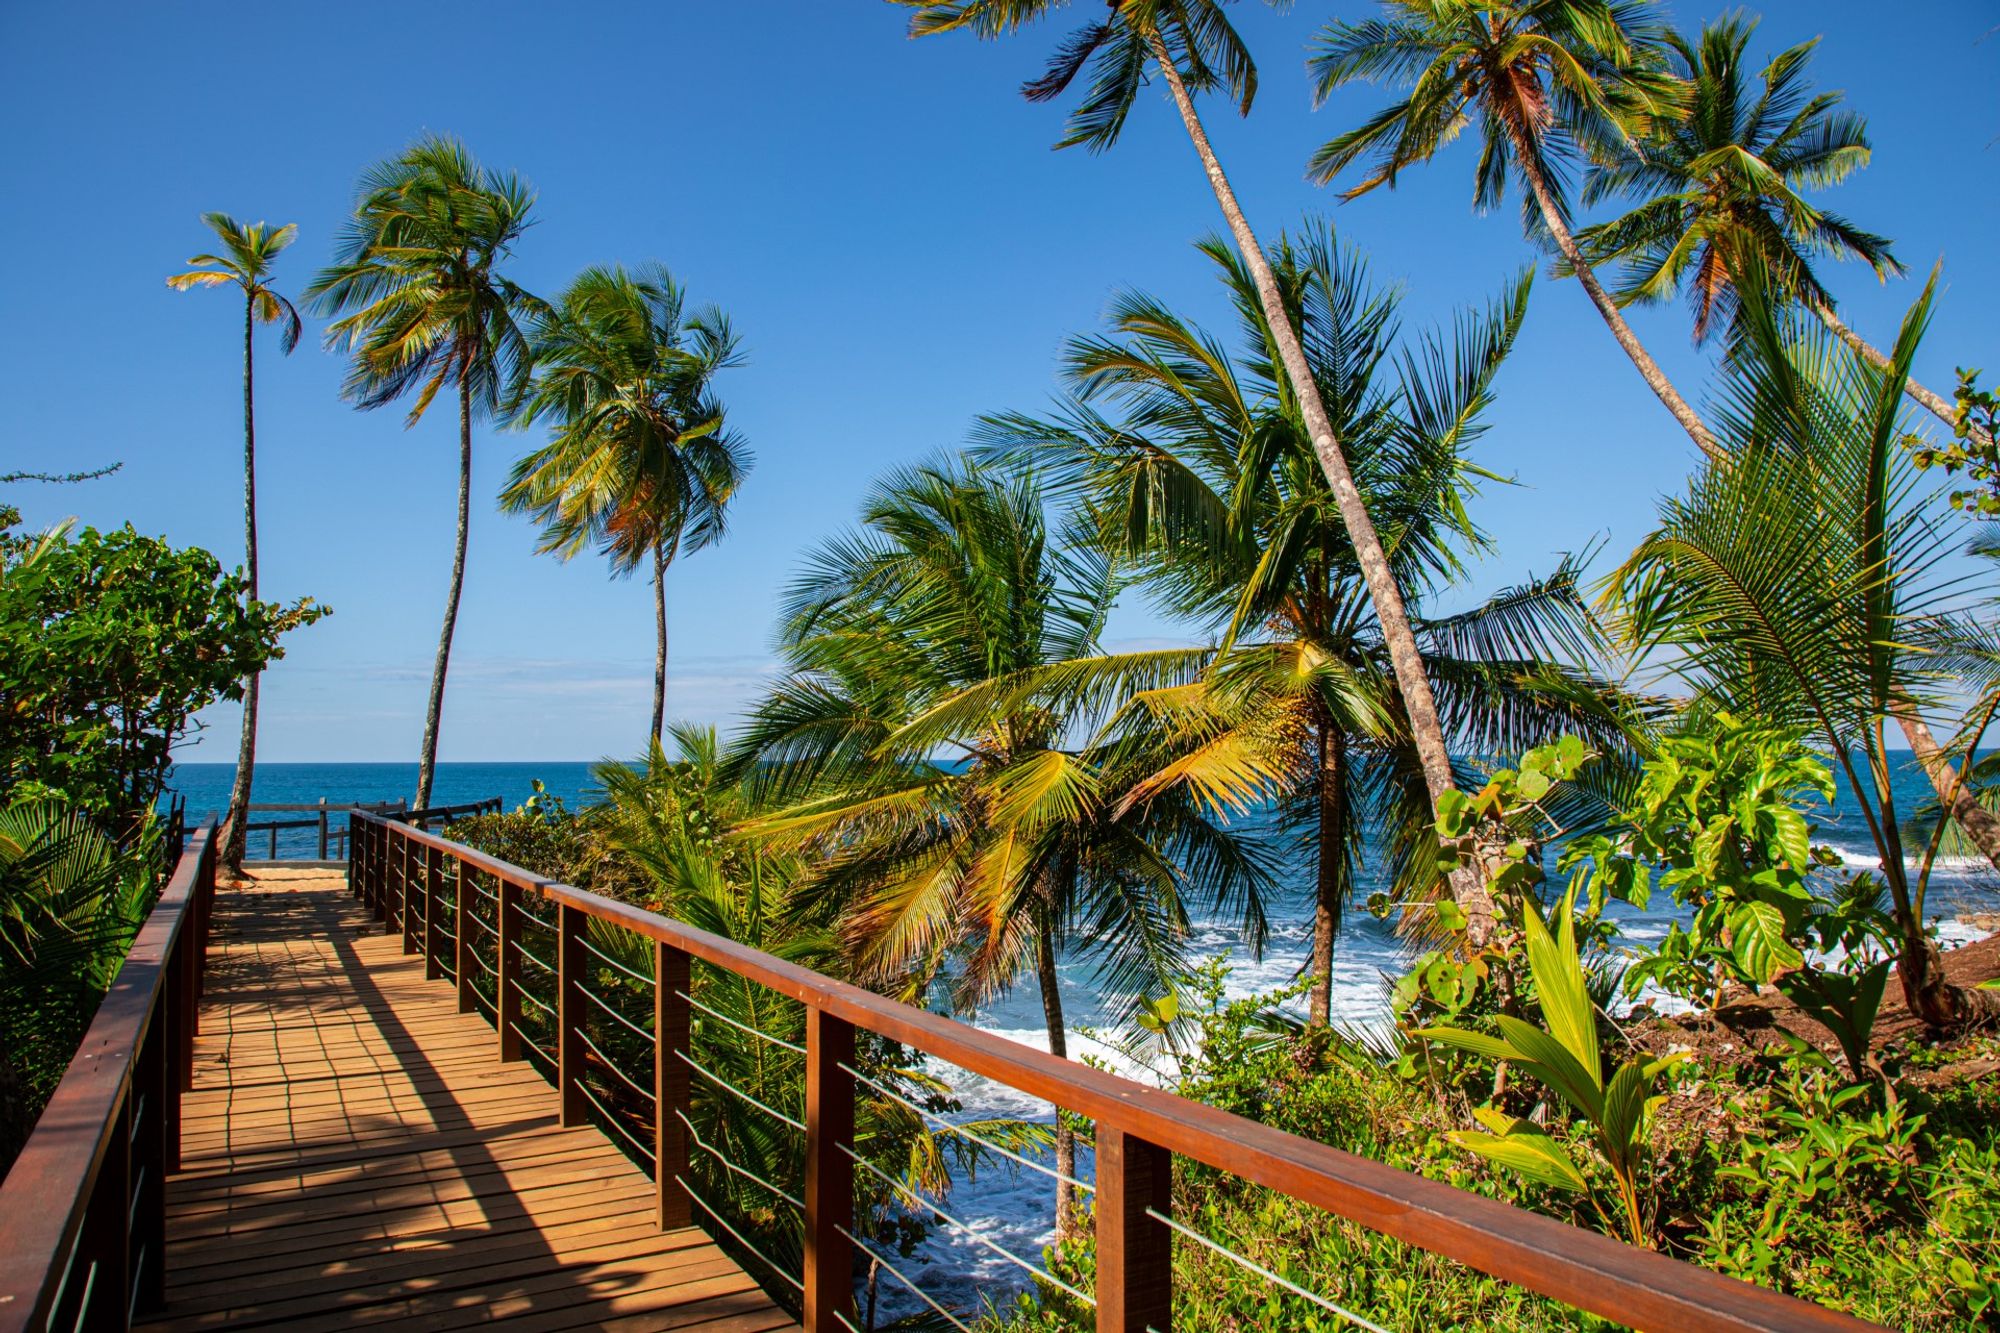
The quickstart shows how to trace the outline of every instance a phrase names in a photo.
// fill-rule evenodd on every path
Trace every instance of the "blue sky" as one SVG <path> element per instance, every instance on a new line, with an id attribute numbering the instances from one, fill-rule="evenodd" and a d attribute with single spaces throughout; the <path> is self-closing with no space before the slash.
<path id="1" fill-rule="evenodd" d="M 1148 92 L 1112 153 L 1051 152 L 1061 115 L 1016 95 L 1072 15 L 1008 43 L 903 38 L 903 12 L 871 0 L 551 6 L 459 3 L 232 8 L 204 4 L 0 7 L 0 157 L 8 187 L 0 377 L 8 407 L 0 470 L 125 465 L 90 487 L 11 489 L 29 521 L 122 522 L 240 559 L 240 307 L 220 293 L 172 294 L 162 278 L 205 243 L 204 209 L 301 226 L 276 277 L 295 292 L 325 259 L 360 170 L 426 130 L 460 135 L 486 162 L 522 172 L 541 196 L 512 274 L 548 294 L 589 263 L 659 261 L 734 316 L 751 356 L 721 387 L 757 458 L 725 543 L 671 573 L 671 712 L 726 724 L 768 676 L 773 608 L 802 551 L 848 521 L 874 476 L 957 444 L 978 413 L 1047 403 L 1063 338 L 1096 327 L 1116 290 L 1137 286 L 1219 322 L 1213 282 L 1190 246 L 1220 219 L 1164 93 Z M 338 400 L 341 366 L 312 330 L 289 360 L 263 342 L 258 390 L 265 595 L 312 595 L 336 608 L 267 675 L 260 758 L 321 761 L 414 758 L 450 556 L 456 425 L 445 412 L 407 432 L 396 409 L 360 414 Z M 1764 50 L 1823 33 L 1815 74 L 1870 118 L 1876 162 L 1828 204 L 1894 239 L 1915 272 L 1944 257 L 1946 286 L 1919 375 L 1948 393 L 1954 364 L 1987 357 L 2000 269 L 1992 239 L 2000 133 L 2000 38 L 1990 4 L 1929 0 L 1886 22 L 1881 4 L 1787 2 L 1762 5 Z M 646 725 L 652 645 L 648 588 L 608 579 L 600 562 L 534 557 L 532 529 L 491 502 L 526 434 L 479 432 L 470 564 L 441 745 L 444 760 L 579 759 L 632 752 Z M 1522 484 L 1488 491 L 1477 512 L 1500 546 L 1466 594 L 1510 582 L 1598 539 L 1622 553 L 1691 464 L 1692 447 L 1645 389 L 1575 285 L 1542 277 L 1479 458 Z M 1358 0 L 1302 0 L 1283 13 L 1245 3 L 1237 17 L 1262 66 L 1263 92 L 1247 122 L 1208 105 L 1213 133 L 1254 224 L 1267 234 L 1321 212 L 1406 294 L 1406 321 L 1420 325 L 1485 299 L 1532 258 L 1512 212 L 1472 213 L 1470 144 L 1350 206 L 1302 179 L 1309 151 L 1383 102 L 1361 88 L 1312 110 L 1302 51 L 1321 21 L 1373 11 Z M 1677 382 L 1698 400 L 1711 373 L 1677 307 L 1639 313 L 1636 327 Z M 1849 321 L 1884 343 L 1918 284 L 1877 285 L 1864 269 L 1834 274 Z M 1179 631 L 1134 605 L 1113 624 L 1118 643 L 1173 638 Z M 219 708 L 195 760 L 233 757 L 234 711 Z M 1672 12 L 1687 27 L 1721 10 L 1682 2 Z"/>

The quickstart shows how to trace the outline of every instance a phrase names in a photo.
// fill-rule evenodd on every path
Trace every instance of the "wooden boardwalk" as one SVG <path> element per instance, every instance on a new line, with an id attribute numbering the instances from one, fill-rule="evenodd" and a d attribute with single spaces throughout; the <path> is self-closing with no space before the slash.
<path id="1" fill-rule="evenodd" d="M 153 1328 L 257 1327 L 314 1330 L 388 1324 L 443 1329 L 502 1322 L 510 1330 L 686 1330 L 690 1333 L 757 1333 L 797 1327 L 700 1229 L 657 1230 L 650 1181 L 595 1128 L 560 1128 L 554 1090 L 525 1063 L 499 1064 L 492 1030 L 479 1016 L 457 1013 L 451 986 L 423 981 L 423 969 L 351 899 L 339 872 L 271 872 L 247 889 L 219 892 L 192 1091 L 184 1104 L 183 1170 L 168 1189 L 168 1308 Z"/>

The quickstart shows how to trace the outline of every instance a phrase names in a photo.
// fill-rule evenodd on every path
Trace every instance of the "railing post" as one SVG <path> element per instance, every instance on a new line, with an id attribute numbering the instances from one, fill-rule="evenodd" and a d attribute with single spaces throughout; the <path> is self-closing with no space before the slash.
<path id="1" fill-rule="evenodd" d="M 412 955 L 418 952 L 417 923 L 420 887 L 413 883 L 412 863 L 415 859 L 415 850 L 418 845 L 405 831 L 397 838 L 402 847 L 399 862 L 401 870 L 401 923 L 404 955 Z"/>
<path id="2" fill-rule="evenodd" d="M 177 1127 L 177 1115 L 169 1118 L 168 1037 L 170 1001 L 164 994 L 156 1005 L 135 1062 L 130 1104 L 134 1206 L 131 1220 L 130 1247 L 135 1310 L 148 1312 L 160 1310 L 165 1304 L 165 1178 L 168 1167 L 168 1133 Z"/>
<path id="3" fill-rule="evenodd" d="M 687 1174 L 689 1143 L 683 1116 L 689 1113 L 691 1094 L 689 1070 L 679 1055 L 689 1049 L 692 1006 L 682 996 L 691 994 L 691 959 L 685 951 L 657 941 L 654 950 L 655 994 L 654 998 L 655 1066 L 654 1088 L 656 1115 L 654 1142 L 657 1218 L 661 1229 L 685 1228 L 693 1223 L 693 1205 L 680 1179 Z"/>
<path id="4" fill-rule="evenodd" d="M 458 1013 L 474 1012 L 476 1007 L 475 993 L 471 976 L 473 952 L 470 924 L 472 920 L 470 901 L 473 889 L 469 882 L 470 870 L 463 861 L 453 857 L 450 861 L 454 877 L 454 924 L 453 971 Z"/>
<path id="5" fill-rule="evenodd" d="M 1148 1211 L 1170 1216 L 1171 1154 L 1165 1149 L 1100 1121 L 1097 1128 L 1095 1200 L 1097 1333 L 1170 1333 L 1172 1303 L 1171 1230 Z"/>
<path id="6" fill-rule="evenodd" d="M 160 1078 L 162 1089 L 163 1171 L 176 1174 L 180 1169 L 181 1100 L 183 1059 L 180 1033 L 183 1020 L 181 1002 L 185 981 L 181 961 L 187 949 L 187 939 L 182 935 L 175 940 L 171 957 L 167 960 L 156 1022 L 160 1025 Z"/>
<path id="7" fill-rule="evenodd" d="M 318 860 L 325 861 L 328 856 L 328 819 L 327 798 L 321 797 L 318 801 Z"/>
<path id="8" fill-rule="evenodd" d="M 443 975 L 441 952 L 438 941 L 441 912 L 440 891 L 443 858 L 438 849 L 427 843 L 421 847 L 420 873 L 424 891 L 423 955 L 425 980 L 435 980 Z"/>
<path id="9" fill-rule="evenodd" d="M 520 948 L 521 885 L 502 877 L 498 883 L 496 971 L 496 1018 L 499 1058 L 503 1062 L 514 1062 L 524 1058 L 519 1029 L 523 1018 L 523 1007 L 520 995 L 522 968 Z"/>
<path id="10" fill-rule="evenodd" d="M 582 1032 L 586 1002 L 581 993 L 587 964 L 584 936 L 588 918 L 582 910 L 565 903 L 559 904 L 558 1001 L 558 1048 L 560 1109 L 562 1126 L 586 1124 L 586 1100 L 581 1086 L 586 1055 Z"/>
<path id="11" fill-rule="evenodd" d="M 846 1150 L 854 1142 L 855 1084 L 849 1069 L 854 1061 L 855 1035 L 852 1025 L 808 1004 L 807 1019 L 804 1304 L 804 1333 L 835 1333 L 853 1318 L 853 1166 Z"/>
<path id="12" fill-rule="evenodd" d="M 129 1131 L 132 1102 L 128 1093 L 115 1115 L 110 1138 L 83 1218 L 71 1280 L 87 1293 L 76 1327 L 83 1329 L 124 1329 L 130 1304 L 130 1259 L 128 1227 L 131 1173 Z"/>

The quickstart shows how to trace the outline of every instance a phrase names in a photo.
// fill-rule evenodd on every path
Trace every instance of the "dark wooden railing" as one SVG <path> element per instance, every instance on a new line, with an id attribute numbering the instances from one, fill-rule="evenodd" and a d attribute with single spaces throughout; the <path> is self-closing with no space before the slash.
<path id="1" fill-rule="evenodd" d="M 317 861 L 347 861 L 349 828 L 343 817 L 353 809 L 410 822 L 423 829 L 473 815 L 497 813 L 503 808 L 501 798 L 494 798 L 409 812 L 403 800 L 375 802 L 337 802 L 324 798 L 312 803 L 251 803 L 245 808 L 253 818 L 257 813 L 306 814 L 312 818 L 265 820 L 245 823 L 246 848 L 254 849 L 255 835 L 267 834 L 266 857 L 253 859 L 279 861 L 280 832 L 309 830 L 317 832 Z"/>
<path id="2" fill-rule="evenodd" d="M 135 1314 L 158 1310 L 164 1299 L 165 1177 L 178 1168 L 181 1094 L 189 1086 L 218 852 L 218 834 L 212 818 L 191 835 L 67 1070 L 0 1189 L 0 1333 L 125 1329 Z"/>
<path id="3" fill-rule="evenodd" d="M 1176 1156 L 1199 1162 L 1541 1294 L 1644 1330 L 1855 1330 L 1873 1326 L 1834 1312 L 1048 1054 L 892 1000 L 642 909 L 552 881 L 403 823 L 355 812 L 350 888 L 425 961 L 427 975 L 453 978 L 462 1010 L 475 1010 L 473 962 L 469 885 L 474 874 L 492 879 L 496 912 L 495 1022 L 500 1060 L 523 1059 L 521 905 L 530 895 L 555 908 L 556 958 L 556 979 L 554 1079 L 564 1124 L 586 1121 L 588 922 L 601 922 L 651 942 L 654 956 L 650 1144 L 636 1145 L 652 1161 L 660 1225 L 690 1225 L 695 1201 L 681 1182 L 689 1171 L 690 961 L 700 960 L 802 1003 L 806 1019 L 803 1313 L 806 1333 L 830 1333 L 853 1320 L 855 1036 L 864 1029 L 1087 1118 L 1096 1123 L 1096 1328 L 1102 1333 L 1171 1329 L 1173 1227 L 1168 1186 Z"/>

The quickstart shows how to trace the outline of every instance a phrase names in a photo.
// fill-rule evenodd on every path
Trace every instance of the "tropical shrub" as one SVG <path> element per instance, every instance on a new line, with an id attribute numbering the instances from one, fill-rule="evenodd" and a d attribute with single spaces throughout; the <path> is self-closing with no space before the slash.
<path id="1" fill-rule="evenodd" d="M 176 745 L 199 727 L 194 716 L 211 703 L 242 698 L 242 681 L 282 655 L 281 636 L 328 613 L 307 598 L 286 607 L 249 598 L 244 579 L 200 548 L 177 548 L 127 527 L 112 531 L 57 529 L 33 538 L 15 531 L 19 514 L 0 505 L 0 790 L 16 801 L 36 796 L 67 801 L 128 835 L 161 795 Z"/>
<path id="2" fill-rule="evenodd" d="M 0 809 L 0 1175 L 12 1163 L 70 1061 L 151 902 L 157 882 L 151 825 L 129 846 L 121 847 L 85 812 L 44 800 L 23 800 Z"/>

